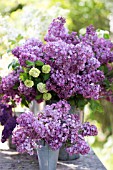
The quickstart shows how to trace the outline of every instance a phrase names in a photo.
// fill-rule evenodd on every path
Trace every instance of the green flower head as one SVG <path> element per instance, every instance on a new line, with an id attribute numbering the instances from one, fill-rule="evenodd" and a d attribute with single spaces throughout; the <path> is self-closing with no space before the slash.
<path id="1" fill-rule="evenodd" d="M 30 69 L 29 74 L 30 75 L 33 77 L 38 77 L 40 74 L 40 70 L 36 68 L 35 69 L 34 67 Z"/>
<path id="2" fill-rule="evenodd" d="M 52 95 L 49 93 L 44 93 L 43 95 L 43 99 L 46 101 L 51 99 Z"/>
<path id="3" fill-rule="evenodd" d="M 109 39 L 109 31 L 105 30 L 101 30 L 99 29 L 97 30 L 96 31 L 96 32 L 99 38 L 102 38 Z"/>
<path id="4" fill-rule="evenodd" d="M 48 73 L 52 70 L 51 69 L 50 65 L 43 65 L 42 68 L 42 72 L 44 73 Z"/>
<path id="5" fill-rule="evenodd" d="M 34 84 L 35 83 L 31 80 L 27 80 L 29 79 L 25 80 L 24 84 L 26 85 L 24 86 L 31 88 Z"/>
<path id="6" fill-rule="evenodd" d="M 48 91 L 46 88 L 46 84 L 40 82 L 40 83 L 37 84 L 37 88 L 40 93 L 47 93 Z"/>

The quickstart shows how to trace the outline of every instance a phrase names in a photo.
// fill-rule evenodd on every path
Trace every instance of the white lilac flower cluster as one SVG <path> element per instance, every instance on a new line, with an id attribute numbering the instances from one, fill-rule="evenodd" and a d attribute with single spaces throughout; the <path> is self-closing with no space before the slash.
<path id="1" fill-rule="evenodd" d="M 26 152 L 30 154 L 31 154 L 35 153 L 33 151 L 36 147 L 37 143 L 40 143 L 40 141 L 44 141 L 54 150 L 56 150 L 59 149 L 64 143 L 66 147 L 66 151 L 70 154 L 73 154 L 78 153 L 83 154 L 83 155 L 88 153 L 90 149 L 88 145 L 85 141 L 84 136 L 93 136 L 97 135 L 97 129 L 94 125 L 90 125 L 88 122 L 83 124 L 81 123 L 77 114 L 69 114 L 70 106 L 65 100 L 63 100 L 51 105 L 46 105 L 45 109 L 36 116 L 31 112 L 24 113 L 20 115 L 17 119 L 18 125 L 17 129 L 13 132 L 13 143 L 16 144 L 17 148 L 18 151 L 23 153 Z"/>

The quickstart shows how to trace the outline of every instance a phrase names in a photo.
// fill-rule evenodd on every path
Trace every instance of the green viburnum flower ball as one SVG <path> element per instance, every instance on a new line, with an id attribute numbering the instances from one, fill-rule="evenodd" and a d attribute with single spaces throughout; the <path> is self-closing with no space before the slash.
<path id="1" fill-rule="evenodd" d="M 43 99 L 46 101 L 51 99 L 52 95 L 49 93 L 44 93 L 43 95 Z"/>
<path id="2" fill-rule="evenodd" d="M 33 67 L 33 68 L 30 69 L 29 74 L 30 75 L 33 77 L 35 77 L 35 78 L 39 76 L 41 72 L 40 71 L 39 69 Z"/>
<path id="3" fill-rule="evenodd" d="M 52 70 L 51 69 L 50 65 L 43 65 L 42 68 L 42 72 L 44 73 L 48 73 Z"/>
<path id="4" fill-rule="evenodd" d="M 41 82 L 37 84 L 37 88 L 40 93 L 47 93 L 48 91 L 46 88 L 46 84 L 45 84 Z"/>
<path id="5" fill-rule="evenodd" d="M 96 31 L 96 32 L 99 38 L 102 38 L 109 39 L 109 31 L 105 30 L 101 30 L 99 29 L 97 30 Z"/>
<path id="6" fill-rule="evenodd" d="M 35 83 L 31 80 L 27 80 L 29 79 L 25 80 L 24 84 L 26 85 L 24 86 L 31 88 L 34 84 Z"/>

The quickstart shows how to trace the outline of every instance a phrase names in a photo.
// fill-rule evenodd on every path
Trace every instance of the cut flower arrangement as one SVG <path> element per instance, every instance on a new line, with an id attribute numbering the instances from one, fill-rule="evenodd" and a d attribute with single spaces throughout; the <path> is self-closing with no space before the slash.
<path id="1" fill-rule="evenodd" d="M 24 113 L 19 116 L 19 118 L 17 118 L 18 126 L 13 133 L 13 141 L 17 146 L 17 150 L 22 153 L 27 152 L 32 155 L 34 152 L 34 150 L 37 146 L 38 141 L 39 143 L 39 147 L 41 147 L 40 142 L 43 141 L 50 146 L 53 150 L 57 150 L 58 149 L 64 144 L 66 145 L 66 151 L 70 154 L 80 153 L 81 154 L 87 154 L 90 149 L 87 143 L 85 142 L 84 137 L 87 136 L 92 136 L 97 135 L 97 129 L 94 125 L 90 125 L 88 122 L 86 123 L 81 124 L 79 118 L 77 114 L 69 114 L 70 106 L 65 100 L 62 100 L 54 104 L 48 105 L 46 105 L 45 109 L 36 116 L 31 112 Z"/>
<path id="2" fill-rule="evenodd" d="M 12 53 L 16 58 L 9 66 L 14 70 L 8 75 L 1 78 L 0 89 L 1 96 L 0 103 L 0 120 L 2 125 L 4 125 L 4 129 L 2 133 L 2 143 L 11 135 L 14 128 L 18 124 L 17 128 L 13 134 L 13 141 L 17 146 L 18 151 L 23 152 L 33 153 L 33 149 L 40 140 L 44 140 L 53 149 L 59 149 L 65 142 L 67 150 L 70 154 L 77 153 L 83 154 L 88 153 L 89 149 L 88 145 L 85 143 L 84 136 L 90 136 L 98 134 L 95 126 L 88 123 L 81 124 L 77 114 L 69 114 L 70 104 L 74 104 L 76 107 L 81 109 L 89 100 L 98 100 L 101 96 L 112 95 L 113 86 L 112 81 L 113 77 L 112 76 L 113 71 L 112 67 L 113 57 L 113 43 L 109 40 L 109 36 L 106 32 L 101 35 L 99 31 L 94 30 L 93 26 L 88 26 L 84 35 L 80 36 L 73 32 L 69 34 L 67 29 L 64 26 L 66 20 L 60 16 L 52 21 L 49 27 L 48 32 L 44 39 L 44 43 L 34 38 L 27 40 L 23 45 L 15 47 L 12 51 Z M 30 112 L 22 114 L 16 121 L 16 116 L 12 113 L 12 109 L 20 103 L 28 108 L 32 100 L 39 102 L 46 101 L 47 105 L 42 113 L 38 113 L 37 116 Z M 56 101 L 56 103 L 50 105 L 51 101 Z"/>

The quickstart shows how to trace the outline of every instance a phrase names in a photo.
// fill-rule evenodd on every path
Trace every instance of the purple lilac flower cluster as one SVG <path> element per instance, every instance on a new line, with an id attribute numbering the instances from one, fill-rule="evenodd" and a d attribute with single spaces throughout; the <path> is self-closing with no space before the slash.
<path id="1" fill-rule="evenodd" d="M 34 39 L 31 39 L 27 40 L 25 44 L 21 46 L 19 46 L 12 50 L 12 54 L 17 57 L 21 66 L 26 66 L 26 60 L 28 60 L 33 61 L 33 62 L 37 60 L 42 60 L 40 61 L 44 60 L 41 58 L 43 57 L 42 48 L 43 45 L 42 42 L 38 41 L 40 40 Z"/>
<path id="2" fill-rule="evenodd" d="M 5 142 L 10 136 L 11 134 L 12 136 L 12 131 L 13 131 L 17 124 L 16 120 L 16 116 L 12 117 L 9 118 L 4 126 L 4 128 L 2 132 L 2 140 L 0 141 Z"/>
<path id="3" fill-rule="evenodd" d="M 18 88 L 19 94 L 19 96 L 24 95 L 24 97 L 25 97 L 27 101 L 31 101 L 36 98 L 34 97 L 38 94 L 37 93 L 35 88 L 29 88 L 24 85 L 23 82 L 20 81 L 20 84 Z"/>
<path id="4" fill-rule="evenodd" d="M 15 92 L 14 86 L 17 84 L 19 84 L 19 76 L 20 72 L 14 70 L 14 71 L 10 73 L 6 76 L 2 78 L 1 85 L 2 87 L 1 88 L 3 92 L 2 93 L 7 95 L 8 96 L 13 96 L 14 97 L 17 93 L 18 95 L 18 91 L 16 90 Z"/>
<path id="5" fill-rule="evenodd" d="M 44 49 L 45 57 L 45 61 L 52 66 L 50 79 L 48 80 L 46 84 L 47 84 L 48 90 L 52 90 L 58 94 L 59 98 L 68 98 L 76 94 L 82 94 L 84 98 L 89 98 L 98 99 L 101 91 L 101 87 L 100 85 L 102 81 L 103 81 L 105 77 L 103 71 L 98 70 L 101 65 L 106 64 L 113 61 L 113 53 L 112 49 L 113 47 L 113 43 L 109 40 L 107 40 L 103 38 L 99 38 L 96 32 L 92 26 L 88 27 L 85 35 L 80 37 L 77 36 L 76 33 L 68 34 L 68 31 L 64 28 L 65 21 L 63 18 L 59 17 L 60 18 L 54 19 L 49 28 L 48 33 L 45 38 L 47 42 L 43 49 Z"/>
<path id="6" fill-rule="evenodd" d="M 26 41 L 24 45 L 19 46 L 12 50 L 13 55 L 17 57 L 21 66 L 27 67 L 26 65 L 26 61 L 29 60 L 32 62 L 39 60 L 44 62 L 44 64 L 49 64 L 51 67 L 50 78 L 46 82 L 46 84 L 48 91 L 51 91 L 56 94 L 61 99 L 68 99 L 73 96 L 77 94 L 81 95 L 85 98 L 99 99 L 100 94 L 102 90 L 102 83 L 105 78 L 104 71 L 99 70 L 101 66 L 108 63 L 113 61 L 113 53 L 112 49 L 113 47 L 113 43 L 109 40 L 103 38 L 99 38 L 92 25 L 88 27 L 84 36 L 77 36 L 77 33 L 73 32 L 70 35 L 64 25 L 66 21 L 63 17 L 59 17 L 54 19 L 52 23 L 50 24 L 47 35 L 45 37 L 46 44 L 43 43 L 36 39 L 30 39 Z M 22 92 L 22 86 L 24 90 L 24 88 L 21 83 L 19 88 Z M 27 99 L 29 95 L 28 92 Z"/>
<path id="7" fill-rule="evenodd" d="M 7 104 L 3 104 L 1 100 L 0 103 L 0 119 L 1 125 L 4 125 L 4 128 L 2 132 L 2 136 L 1 141 L 4 142 L 7 140 L 12 133 L 12 132 L 16 126 L 17 122 L 16 124 L 16 117 L 12 115 L 12 106 Z"/>
<path id="8" fill-rule="evenodd" d="M 85 42 L 92 47 L 95 54 L 95 58 L 98 59 L 101 64 L 106 64 L 110 62 L 113 62 L 113 43 L 109 40 L 102 38 L 98 38 L 98 36 L 93 26 L 89 26 L 86 31 L 86 34 L 81 38 L 83 42 Z"/>
<path id="9" fill-rule="evenodd" d="M 47 105 L 43 111 L 41 112 L 35 117 L 33 113 L 31 112 L 25 113 L 21 115 L 17 118 L 18 125 L 17 129 L 13 132 L 13 143 L 16 144 L 17 148 L 18 151 L 23 153 L 24 152 L 28 152 L 29 154 L 33 154 L 33 150 L 36 146 L 36 143 L 42 141 L 40 140 L 44 140 L 53 150 L 57 150 L 58 149 L 64 144 L 66 145 L 66 150 L 71 154 L 77 153 L 84 154 L 88 153 L 90 149 L 88 145 L 85 141 L 84 136 L 93 136 L 97 135 L 97 128 L 93 125 L 91 125 L 88 123 L 81 124 L 79 118 L 77 114 L 69 114 L 70 106 L 65 100 L 63 100 L 51 105 Z"/>
<path id="10" fill-rule="evenodd" d="M 10 74 L 2 78 L 2 80 L 0 86 L 1 94 L 4 94 L 3 99 L 5 95 L 6 96 L 12 99 L 18 103 L 18 101 L 16 100 L 22 101 L 20 100 L 22 95 L 24 96 L 27 101 L 33 101 L 31 100 L 35 99 L 35 97 L 37 94 L 36 89 L 32 88 L 29 88 L 24 85 L 20 80 L 19 77 L 22 70 L 21 71 L 19 70 L 13 70 Z"/>

